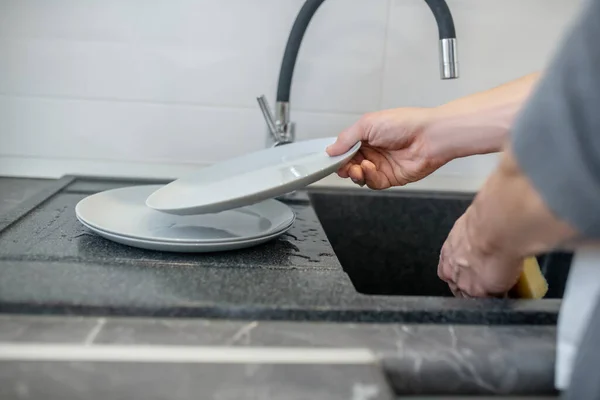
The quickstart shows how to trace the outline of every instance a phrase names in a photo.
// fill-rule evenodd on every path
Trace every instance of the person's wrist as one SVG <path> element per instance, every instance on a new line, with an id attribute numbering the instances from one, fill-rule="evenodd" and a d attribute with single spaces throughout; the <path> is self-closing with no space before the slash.
<path id="1" fill-rule="evenodd" d="M 497 223 L 501 220 L 489 214 L 493 205 L 478 195 L 465 214 L 466 234 L 466 238 L 475 253 L 481 256 L 486 257 L 494 255 L 509 258 L 519 257 L 522 250 L 508 243 L 507 237 L 510 235 L 509 226 L 502 223 Z"/>
<path id="2" fill-rule="evenodd" d="M 431 152 L 433 157 L 440 159 L 445 163 L 455 159 L 474 155 L 500 152 L 503 143 L 508 135 L 509 127 L 500 122 L 494 122 L 492 118 L 480 110 L 475 112 L 458 107 L 451 102 L 437 107 L 431 108 L 428 113 L 428 117 L 423 127 L 423 133 L 431 144 Z"/>
<path id="3" fill-rule="evenodd" d="M 428 162 L 438 168 L 442 166 L 456 157 L 453 145 L 443 138 L 444 122 L 444 117 L 437 107 L 424 108 L 418 109 L 418 112 L 413 114 L 414 119 L 412 128 L 422 144 L 422 149 L 424 149 Z"/>
<path id="4" fill-rule="evenodd" d="M 537 191 L 519 167 L 510 148 L 507 147 L 497 168 L 490 176 L 471 205 L 470 234 L 474 244 L 479 250 L 488 253 L 502 253 L 512 257 L 524 257 L 542 253 L 552 250 L 563 241 L 575 236 L 576 232 L 567 224 L 559 219 L 550 211 Z"/>

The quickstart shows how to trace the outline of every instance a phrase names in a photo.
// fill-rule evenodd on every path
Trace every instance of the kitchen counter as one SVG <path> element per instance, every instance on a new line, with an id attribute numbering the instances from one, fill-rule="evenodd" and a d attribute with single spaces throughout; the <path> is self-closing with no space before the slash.
<path id="1" fill-rule="evenodd" d="M 158 347 L 178 345 L 192 350 L 215 346 L 254 348 L 291 347 L 329 349 L 341 348 L 362 349 L 374 358 L 364 357 L 360 363 L 337 364 L 305 378 L 295 370 L 293 379 L 283 385 L 311 391 L 322 386 L 327 398 L 348 396 L 336 389 L 374 391 L 378 394 L 362 398 L 387 398 L 394 393 L 464 394 L 484 393 L 552 394 L 556 314 L 561 300 L 539 302 L 482 300 L 397 296 L 367 296 L 357 292 L 336 257 L 307 196 L 301 196 L 291 205 L 298 220 L 286 236 L 256 248 L 218 254 L 168 254 L 135 249 L 107 241 L 89 232 L 75 219 L 74 206 L 82 197 L 109 188 L 131 185 L 132 181 L 66 177 L 54 182 L 0 180 L 0 270 L 0 341 L 6 344 L 61 343 L 71 346 L 64 354 L 79 354 L 80 350 L 101 344 Z M 51 358 L 31 364 L 21 359 L 28 349 L 21 349 L 12 361 L 1 361 L 0 366 L 14 381 L 16 373 L 32 393 L 39 389 L 39 376 L 50 370 L 62 377 L 64 385 L 55 386 L 56 390 L 74 389 L 68 379 L 90 379 L 91 375 L 119 381 L 125 391 L 132 389 L 119 376 L 152 381 L 139 369 L 150 368 L 150 374 L 165 375 L 165 360 L 153 360 L 151 364 L 108 367 L 116 362 L 100 363 L 90 354 L 85 368 L 74 372 L 73 364 Z M 221 392 L 212 374 L 223 376 L 222 365 L 201 363 L 194 368 L 178 363 L 172 381 L 184 386 L 176 398 L 189 398 L 201 381 Z M 243 382 L 249 366 L 258 363 L 263 391 L 268 380 L 280 382 L 282 372 L 267 362 L 251 361 L 234 363 L 244 367 L 232 374 Z M 347 382 L 339 385 L 321 385 L 330 372 L 332 381 Z M 370 383 L 356 387 L 362 376 Z M 292 369 L 308 370 L 307 365 L 295 365 Z M 26 390 L 10 384 L 9 390 Z M 319 398 L 318 392 L 308 397 Z"/>
<path id="2" fill-rule="evenodd" d="M 348 399 L 360 388 L 372 394 L 368 399 L 389 399 L 395 394 L 458 394 L 489 393 L 551 394 L 554 354 L 554 329 L 550 327 L 525 327 L 383 324 L 334 324 L 330 323 L 178 319 L 115 318 L 16 316 L 0 316 L 0 397 L 5 399 L 25 389 L 34 398 L 73 398 L 72 390 L 87 381 L 98 398 L 164 398 L 168 392 L 171 399 L 192 399 L 198 392 L 215 399 L 224 392 L 233 398 L 247 398 L 240 393 L 271 393 L 257 398 L 279 398 Z M 110 382 L 113 392 L 110 397 L 101 382 Z M 267 359 L 273 350 L 277 356 L 275 361 Z M 210 355 L 215 350 L 221 351 L 220 356 Z M 307 354 L 313 358 L 304 361 Z"/>
<path id="3" fill-rule="evenodd" d="M 37 194 L 43 189 L 53 184 L 53 180 L 43 179 L 34 179 L 18 178 L 0 177 L 0 216 L 5 215 L 10 210 L 20 206 L 24 202 L 28 200 L 33 196 Z"/>

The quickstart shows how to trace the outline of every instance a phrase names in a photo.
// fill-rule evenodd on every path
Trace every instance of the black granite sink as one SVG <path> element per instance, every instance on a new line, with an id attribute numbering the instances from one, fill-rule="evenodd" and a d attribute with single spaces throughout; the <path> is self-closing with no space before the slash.
<path id="1" fill-rule="evenodd" d="M 0 313 L 135 316 L 345 322 L 535 325 L 552 325 L 556 323 L 568 263 L 545 262 L 554 298 L 539 301 L 451 299 L 445 286 L 436 276 L 438 251 L 453 223 L 467 206 L 471 196 L 414 193 L 324 190 L 300 193 L 290 205 L 298 217 L 289 232 L 270 242 L 253 248 L 221 253 L 186 254 L 157 252 L 128 247 L 99 237 L 80 224 L 75 216 L 75 205 L 84 197 L 111 188 L 160 182 L 86 177 L 64 177 L 0 214 Z M 0 186 L 0 205 L 4 197 Z"/>
<path id="2" fill-rule="evenodd" d="M 350 190 L 344 189 L 312 189 L 309 195 L 314 208 L 339 261 L 358 292 L 374 295 L 422 296 L 451 296 L 449 289 L 437 276 L 437 266 L 440 249 L 454 223 L 466 209 L 473 198 L 473 194 L 456 194 L 424 192 Z M 549 284 L 548 298 L 562 298 L 572 255 L 564 252 L 540 255 L 538 259 Z"/>

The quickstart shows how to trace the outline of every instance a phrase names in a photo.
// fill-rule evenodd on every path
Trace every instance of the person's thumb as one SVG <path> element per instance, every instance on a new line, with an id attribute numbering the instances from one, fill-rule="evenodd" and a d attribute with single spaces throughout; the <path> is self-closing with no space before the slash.
<path id="1" fill-rule="evenodd" d="M 335 142 L 331 145 L 327 147 L 326 152 L 331 156 L 337 156 L 343 154 L 349 150 L 358 142 L 366 139 L 366 135 L 363 121 L 361 120 L 351 126 L 339 134 Z"/>

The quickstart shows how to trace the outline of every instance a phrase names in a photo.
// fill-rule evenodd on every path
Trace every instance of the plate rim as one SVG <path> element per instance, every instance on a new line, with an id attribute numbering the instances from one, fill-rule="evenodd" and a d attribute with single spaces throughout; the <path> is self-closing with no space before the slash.
<path id="1" fill-rule="evenodd" d="M 224 211 L 228 209 L 238 208 L 248 204 L 255 203 L 287 193 L 298 189 L 320 180 L 334 172 L 342 163 L 346 162 L 358 152 L 362 145 L 362 141 L 358 141 L 346 153 L 330 158 L 337 158 L 337 160 L 329 166 L 309 175 L 274 187 L 270 187 L 247 195 L 238 196 L 222 201 L 207 204 L 173 208 L 158 207 L 152 204 L 152 198 L 159 192 L 179 181 L 186 180 L 193 176 L 200 173 L 205 170 L 197 171 L 184 177 L 175 180 L 160 188 L 148 196 L 146 200 L 146 205 L 154 210 L 170 214 L 179 215 L 202 214 Z M 267 148 L 223 161 L 223 163 L 228 163 L 263 152 L 268 151 L 273 148 Z M 294 143 L 306 143 L 312 141 L 323 141 L 336 139 L 336 137 L 328 137 L 296 142 Z M 207 167 L 210 168 L 220 164 L 220 162 Z"/>
<path id="2" fill-rule="evenodd" d="M 83 222 L 80 223 L 91 230 L 94 234 L 107 240 L 109 240 L 119 244 L 123 244 L 102 236 L 102 233 L 110 237 L 114 237 L 134 242 L 138 242 L 146 244 L 153 244 L 171 246 L 174 248 L 181 248 L 188 247 L 198 248 L 225 247 L 228 245 L 243 244 L 250 244 L 259 243 L 262 241 L 267 241 L 278 237 L 284 234 L 291 229 L 293 223 L 285 228 L 271 234 L 242 241 L 233 241 L 213 243 L 189 243 L 173 242 L 155 241 L 143 239 L 138 239 L 115 234 L 100 229 L 96 229 Z M 131 245 L 131 247 L 140 248 L 135 246 Z"/>
<path id="3" fill-rule="evenodd" d="M 199 239 L 167 239 L 163 238 L 159 240 L 120 233 L 116 231 L 104 228 L 96 224 L 90 222 L 81 216 L 81 204 L 87 199 L 93 196 L 98 195 L 112 191 L 116 191 L 124 189 L 139 187 L 157 186 L 159 185 L 135 185 L 111 189 L 95 193 L 82 199 L 76 204 L 75 209 L 76 218 L 83 224 L 90 227 L 90 229 L 95 229 L 115 235 L 120 237 L 124 237 L 139 240 L 144 240 L 164 243 L 168 242 L 173 243 L 199 243 Z M 242 241 L 270 235 L 272 233 L 277 232 L 286 227 L 288 228 L 295 223 L 297 216 L 293 209 L 286 204 L 275 199 L 266 199 L 262 201 L 247 205 L 246 207 L 251 207 L 256 204 L 266 202 L 276 203 L 284 208 L 289 214 L 288 222 L 277 225 L 284 228 L 268 231 L 256 235 L 227 239 L 203 239 L 202 243 L 217 243 Z M 160 211 L 152 210 L 158 212 Z"/>

